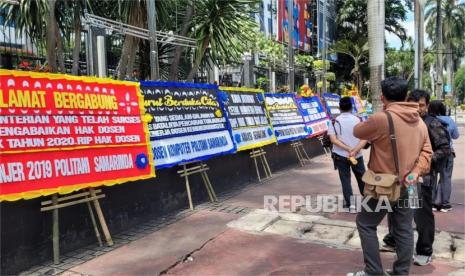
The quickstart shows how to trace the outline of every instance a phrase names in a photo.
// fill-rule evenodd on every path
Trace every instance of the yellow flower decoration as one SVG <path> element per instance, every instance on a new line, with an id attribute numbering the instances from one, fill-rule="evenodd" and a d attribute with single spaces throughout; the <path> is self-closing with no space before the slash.
<path id="1" fill-rule="evenodd" d="M 217 109 L 215 112 L 215 116 L 219 118 L 223 116 L 223 115 L 220 109 Z"/>
<path id="2" fill-rule="evenodd" d="M 153 118 L 154 117 L 150 114 L 145 114 L 143 118 L 143 121 L 148 123 L 152 122 Z"/>
<path id="3" fill-rule="evenodd" d="M 303 97 L 312 97 L 314 94 L 312 90 L 308 85 L 305 84 L 301 86 L 299 90 L 299 95 Z"/>

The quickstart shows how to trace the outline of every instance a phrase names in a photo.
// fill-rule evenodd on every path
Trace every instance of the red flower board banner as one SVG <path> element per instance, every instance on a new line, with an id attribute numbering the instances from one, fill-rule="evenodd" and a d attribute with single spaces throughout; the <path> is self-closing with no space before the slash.
<path id="1" fill-rule="evenodd" d="M 0 70 L 0 201 L 26 199 L 57 193 L 69 193 L 83 188 L 112 185 L 155 176 L 152 153 L 149 143 L 143 98 L 140 92 L 138 83 L 118 81 L 98 78 L 4 70 Z"/>

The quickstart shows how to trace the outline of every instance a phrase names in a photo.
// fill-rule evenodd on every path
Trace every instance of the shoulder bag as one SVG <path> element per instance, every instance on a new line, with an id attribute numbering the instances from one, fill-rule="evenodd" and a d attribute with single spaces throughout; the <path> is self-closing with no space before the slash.
<path id="1" fill-rule="evenodd" d="M 396 138 L 394 126 L 391 114 L 389 112 L 385 111 L 388 120 L 389 128 L 389 134 L 395 165 L 396 170 L 396 174 L 376 173 L 369 169 L 368 168 L 362 178 L 365 183 L 364 190 L 364 196 L 370 196 L 377 199 L 383 196 L 387 197 L 390 202 L 397 201 L 400 196 L 400 191 L 401 187 L 399 184 L 399 164 L 397 146 L 396 142 Z"/>

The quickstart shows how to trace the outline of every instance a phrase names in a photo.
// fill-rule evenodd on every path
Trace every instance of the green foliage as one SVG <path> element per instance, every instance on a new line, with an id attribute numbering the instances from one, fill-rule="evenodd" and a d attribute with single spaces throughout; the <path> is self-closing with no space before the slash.
<path id="1" fill-rule="evenodd" d="M 21 34 L 27 31 L 28 34 L 35 43 L 43 43 L 44 41 L 47 29 L 46 25 L 47 23 L 47 15 L 49 12 L 48 0 L 22 0 L 19 5 L 15 5 L 4 2 L 0 3 L 0 9 L 5 10 L 6 14 L 4 23 L 15 22 L 17 32 Z M 42 15 L 44 16 L 37 16 Z"/>
<path id="2" fill-rule="evenodd" d="M 344 54 L 349 56 L 353 59 L 360 60 L 368 57 L 368 42 L 366 38 L 363 38 L 357 41 L 349 40 L 345 40 L 347 39 L 337 41 L 332 47 L 331 46 L 330 52 Z"/>
<path id="3" fill-rule="evenodd" d="M 361 89 L 362 84 L 360 83 L 364 80 L 362 78 L 362 74 L 361 63 L 366 60 L 367 60 L 369 52 L 368 43 L 367 39 L 363 38 L 355 42 L 351 40 L 342 40 L 338 41 L 334 44 L 330 50 L 330 52 L 337 53 L 349 56 L 353 60 L 354 64 L 353 68 L 351 71 L 351 75 L 353 76 L 358 87 Z"/>
<path id="4" fill-rule="evenodd" d="M 257 82 L 258 88 L 262 89 L 266 91 L 269 85 L 269 79 L 266 77 L 259 77 L 257 80 Z"/>
<path id="5" fill-rule="evenodd" d="M 260 67 L 270 67 L 274 69 L 285 66 L 287 59 L 287 53 L 285 49 L 283 44 L 279 43 L 272 39 L 268 38 L 261 32 L 255 29 L 252 34 L 253 39 L 252 42 L 252 50 L 260 55 Z"/>
<path id="6" fill-rule="evenodd" d="M 323 83 L 324 85 L 323 81 L 318 81 L 316 85 L 318 89 L 319 87 L 319 89 L 323 88 Z M 330 82 L 328 81 L 326 81 L 326 87 L 329 88 L 330 86 Z"/>
<path id="7" fill-rule="evenodd" d="M 323 60 L 316 60 L 314 61 L 313 62 L 313 68 L 317 71 L 323 71 L 324 66 L 326 66 L 326 70 L 329 70 L 330 68 L 330 61 L 326 60 L 325 59 L 325 63 Z"/>
<path id="8" fill-rule="evenodd" d="M 456 96 L 459 100 L 459 102 L 463 103 L 465 100 L 465 66 L 463 66 L 459 68 L 455 75 L 454 82 L 454 84 Z"/>
<path id="9" fill-rule="evenodd" d="M 216 0 L 205 0 L 203 1 L 195 1 L 195 14 L 193 19 L 194 25 L 194 31 L 192 35 L 198 42 L 198 48 L 196 52 L 196 59 L 202 59 L 206 49 L 210 44 L 211 48 L 210 53 L 214 62 L 219 63 L 240 62 L 242 53 L 246 51 L 247 41 L 251 40 L 250 31 L 256 27 L 256 23 L 250 15 L 257 12 L 256 5 L 259 0 L 232 0 L 228 1 Z"/>
<path id="10" fill-rule="evenodd" d="M 340 38 L 351 39 L 356 38 L 367 37 L 368 30 L 367 25 L 367 0 L 337 0 L 337 15 L 336 22 L 338 26 L 338 30 L 337 33 Z M 407 0 L 385 0 L 385 29 L 390 32 L 398 36 L 403 41 L 406 37 L 406 31 L 401 22 L 406 20 L 408 11 L 412 11 L 412 5 L 413 1 Z"/>
<path id="11" fill-rule="evenodd" d="M 334 81 L 336 80 L 336 76 L 334 72 L 327 72 L 326 75 L 326 80 L 329 81 Z"/>
<path id="12" fill-rule="evenodd" d="M 388 48 L 387 50 L 385 62 L 386 76 L 396 76 L 404 78 L 408 81 L 412 78 L 414 71 L 414 55 L 413 46 L 410 38 L 406 44 L 405 44 L 398 50 L 394 48 Z"/>
<path id="13" fill-rule="evenodd" d="M 305 54 L 297 54 L 295 57 L 295 64 L 300 67 L 309 68 L 311 68 L 313 64 L 314 59 L 311 55 Z"/>
<path id="14" fill-rule="evenodd" d="M 465 57 L 465 2 L 455 3 L 457 1 L 441 0 L 439 11 L 442 19 L 442 35 L 443 43 L 450 43 L 451 50 L 453 55 L 453 59 L 457 64 L 461 57 Z M 425 15 L 426 23 L 426 32 L 432 42 L 433 49 L 437 49 L 436 38 L 436 22 L 438 10 L 437 7 L 437 0 L 428 0 L 426 3 L 426 11 Z"/>

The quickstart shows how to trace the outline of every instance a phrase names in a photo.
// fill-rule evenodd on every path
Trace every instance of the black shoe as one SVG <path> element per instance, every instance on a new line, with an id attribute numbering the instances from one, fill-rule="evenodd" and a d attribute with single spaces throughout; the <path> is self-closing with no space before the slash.
<path id="1" fill-rule="evenodd" d="M 432 210 L 435 211 L 441 211 L 442 207 L 443 206 L 439 205 L 433 204 Z"/>
<path id="2" fill-rule="evenodd" d="M 395 248 L 395 241 L 393 237 L 390 233 L 389 233 L 384 236 L 383 241 L 387 246 Z"/>
<path id="3" fill-rule="evenodd" d="M 380 251 L 389 252 L 395 252 L 395 241 L 391 234 L 386 234 L 384 238 L 383 239 L 384 244 L 381 246 Z"/>
<path id="4" fill-rule="evenodd" d="M 440 211 L 443 212 L 448 212 L 452 210 L 452 206 L 449 204 L 445 204 L 447 205 L 443 205 L 440 207 Z"/>
<path id="5" fill-rule="evenodd" d="M 383 252 L 395 252 L 395 246 L 393 246 L 389 245 L 385 243 L 381 246 L 380 251 Z"/>

